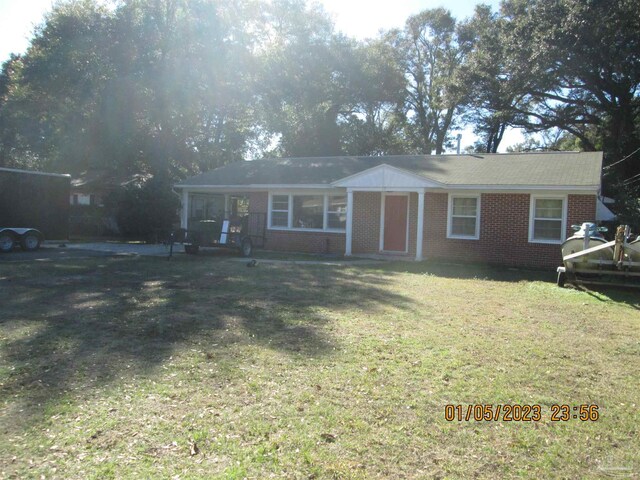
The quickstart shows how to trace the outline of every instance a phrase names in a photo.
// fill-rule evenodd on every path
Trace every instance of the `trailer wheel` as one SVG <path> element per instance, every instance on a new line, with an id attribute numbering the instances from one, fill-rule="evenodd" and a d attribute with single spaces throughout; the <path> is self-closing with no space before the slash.
<path id="1" fill-rule="evenodd" d="M 184 246 L 186 255 L 187 254 L 196 255 L 199 253 L 199 247 L 200 246 L 191 244 L 192 245 L 186 245 Z"/>
<path id="2" fill-rule="evenodd" d="M 15 240 L 13 235 L 8 232 L 0 233 L 0 252 L 5 253 L 11 252 L 13 248 Z"/>
<path id="3" fill-rule="evenodd" d="M 23 235 L 20 241 L 21 246 L 24 251 L 34 251 L 38 250 L 41 244 L 41 238 L 37 233 L 33 232 L 28 232 L 24 235 Z"/>
<path id="4" fill-rule="evenodd" d="M 247 257 L 251 256 L 252 252 L 252 243 L 250 239 L 251 238 L 244 238 L 242 242 L 240 252 L 243 257 Z"/>
<path id="5" fill-rule="evenodd" d="M 566 272 L 558 272 L 557 281 L 557 286 L 562 288 L 565 286 L 566 280 Z"/>

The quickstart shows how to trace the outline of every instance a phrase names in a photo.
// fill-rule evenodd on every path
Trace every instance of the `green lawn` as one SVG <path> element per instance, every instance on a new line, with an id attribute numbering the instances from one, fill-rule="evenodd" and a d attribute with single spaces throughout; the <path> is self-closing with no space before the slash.
<path id="1" fill-rule="evenodd" d="M 99 258 L 53 262 L 0 264 L 0 478 L 347 478 L 599 478 L 609 475 L 640 477 L 640 292 L 609 290 L 600 293 L 556 288 L 551 274 L 472 267 L 406 264 L 328 266 L 260 264 L 254 269 L 221 256 L 177 257 L 170 262 L 160 258 Z M 542 419 L 534 422 L 444 421 L 446 404 L 541 404 Z M 600 416 L 598 421 L 550 422 L 552 404 L 597 404 Z"/>

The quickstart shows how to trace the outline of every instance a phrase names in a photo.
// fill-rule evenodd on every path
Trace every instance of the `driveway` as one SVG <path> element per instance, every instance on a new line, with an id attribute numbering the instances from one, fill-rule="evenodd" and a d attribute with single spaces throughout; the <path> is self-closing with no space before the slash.
<path id="1" fill-rule="evenodd" d="M 0 263 L 36 261 L 46 262 L 77 258 L 83 258 L 107 256 L 111 256 L 111 253 L 105 252 L 86 250 L 80 250 L 64 248 L 59 248 L 55 246 L 43 246 L 38 251 L 32 252 L 25 252 L 18 249 L 10 253 L 4 253 L 0 254 Z"/>
<path id="2" fill-rule="evenodd" d="M 161 244 L 124 243 L 108 242 L 94 242 L 92 243 L 68 243 L 66 248 L 70 250 L 74 250 L 100 252 L 116 255 L 130 255 L 153 256 L 168 256 L 169 252 L 169 246 Z M 184 247 L 180 244 L 174 244 L 173 253 L 184 253 Z"/>
<path id="3" fill-rule="evenodd" d="M 54 261 L 77 258 L 102 257 L 108 256 L 121 255 L 162 256 L 167 256 L 169 252 L 169 248 L 163 244 L 158 245 L 136 244 L 103 242 L 83 243 L 68 243 L 63 248 L 56 242 L 46 242 L 38 251 L 32 252 L 24 252 L 17 248 L 13 253 L 0 254 L 0 262 L 46 261 Z M 174 244 L 174 253 L 184 253 L 184 247 L 180 244 Z"/>

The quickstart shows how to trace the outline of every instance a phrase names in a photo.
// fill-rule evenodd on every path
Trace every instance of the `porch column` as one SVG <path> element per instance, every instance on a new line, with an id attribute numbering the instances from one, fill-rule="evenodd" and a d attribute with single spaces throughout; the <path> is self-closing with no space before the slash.
<path id="1" fill-rule="evenodd" d="M 182 194 L 182 199 L 181 222 L 181 228 L 187 229 L 188 225 L 189 198 L 189 192 L 185 189 L 183 189 Z"/>
<path id="2" fill-rule="evenodd" d="M 346 230 L 346 235 L 345 256 L 352 256 L 352 234 L 353 212 L 353 192 L 350 188 L 347 191 L 347 207 Z"/>
<path id="3" fill-rule="evenodd" d="M 423 190 L 418 192 L 418 206 L 417 229 L 416 258 L 416 261 L 423 261 L 423 247 L 424 225 L 424 203 L 425 191 Z"/>

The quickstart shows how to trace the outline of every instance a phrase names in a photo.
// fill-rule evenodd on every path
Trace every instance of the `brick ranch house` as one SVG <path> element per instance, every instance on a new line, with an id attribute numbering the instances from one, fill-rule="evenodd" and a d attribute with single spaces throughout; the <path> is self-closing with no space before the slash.
<path id="1" fill-rule="evenodd" d="M 187 179 L 175 186 L 182 194 L 181 226 L 188 229 L 193 222 L 223 214 L 236 216 L 240 211 L 265 214 L 265 248 L 270 250 L 343 254 L 347 256 L 372 254 L 416 259 L 437 258 L 518 266 L 549 268 L 561 264 L 560 243 L 571 234 L 571 225 L 595 220 L 601 179 L 602 153 L 554 152 L 548 153 L 295 158 L 269 159 L 234 163 Z"/>

